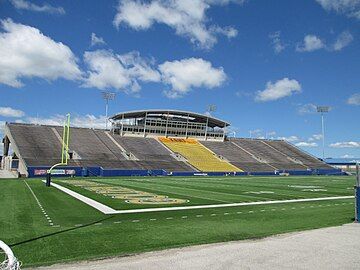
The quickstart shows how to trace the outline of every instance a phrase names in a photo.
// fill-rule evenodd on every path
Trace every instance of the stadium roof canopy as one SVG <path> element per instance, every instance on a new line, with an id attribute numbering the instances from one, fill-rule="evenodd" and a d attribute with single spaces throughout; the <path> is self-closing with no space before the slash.
<path id="1" fill-rule="evenodd" d="M 126 119 L 141 118 L 146 116 L 149 117 L 155 117 L 162 118 L 171 117 L 187 119 L 192 122 L 208 123 L 208 127 L 219 127 L 223 128 L 231 125 L 229 123 L 219 119 L 203 114 L 196 113 L 187 111 L 175 110 L 139 110 L 137 111 L 133 111 L 123 112 L 116 114 L 109 118 L 115 121 L 118 120 Z"/>

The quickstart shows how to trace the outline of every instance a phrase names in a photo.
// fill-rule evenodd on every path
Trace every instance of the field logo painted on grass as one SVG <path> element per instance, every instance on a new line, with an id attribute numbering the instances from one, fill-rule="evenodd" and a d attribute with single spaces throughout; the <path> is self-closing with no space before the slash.
<path id="1" fill-rule="evenodd" d="M 170 198 L 164 195 L 159 195 L 152 193 L 141 191 L 119 186 L 113 186 L 109 184 L 90 181 L 84 180 L 65 180 L 60 182 L 72 185 L 78 187 L 106 196 L 110 197 L 114 199 L 121 199 L 128 203 L 137 204 L 180 204 L 187 203 L 188 200 L 174 198 Z"/>

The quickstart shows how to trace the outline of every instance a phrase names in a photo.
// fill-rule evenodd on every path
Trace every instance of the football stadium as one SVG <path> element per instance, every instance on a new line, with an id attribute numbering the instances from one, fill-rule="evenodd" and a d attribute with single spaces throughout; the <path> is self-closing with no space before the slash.
<path id="1" fill-rule="evenodd" d="M 25 266 L 32 266 L 132 254 L 142 252 L 199 244 L 246 239 L 254 239 L 281 233 L 339 225 L 353 221 L 354 211 L 354 177 L 323 162 L 286 141 L 228 137 L 226 130 L 230 123 L 207 115 L 192 112 L 175 110 L 143 110 L 119 113 L 109 118 L 112 127 L 108 130 L 71 127 L 66 120 L 63 127 L 17 123 L 5 123 L 3 168 L 18 175 L 18 180 L 0 180 L 2 194 L 1 201 L 6 207 L 1 207 L 1 239 L 8 244 Z M 12 214 L 6 215 L 9 208 Z"/>
<path id="2" fill-rule="evenodd" d="M 262 0 L 0 0 L 0 270 L 207 270 L 360 269 L 360 75 L 360 0 Z"/>

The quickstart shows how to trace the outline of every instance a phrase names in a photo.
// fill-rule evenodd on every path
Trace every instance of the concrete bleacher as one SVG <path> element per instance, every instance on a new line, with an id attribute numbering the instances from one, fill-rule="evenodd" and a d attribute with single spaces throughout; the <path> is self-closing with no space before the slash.
<path id="1" fill-rule="evenodd" d="M 162 144 L 155 139 L 133 138 L 124 138 L 117 135 L 110 135 L 107 131 L 82 128 L 71 128 L 70 133 L 70 139 L 69 152 L 73 154 L 73 159 L 69 160 L 69 166 L 92 167 L 100 166 L 107 169 L 140 170 L 158 170 L 181 171 L 192 171 L 193 169 L 185 162 L 176 160 L 166 148 Z M 27 166 L 51 166 L 60 161 L 61 151 L 61 145 L 62 127 L 21 124 L 11 124 L 8 125 L 16 146 Z M 129 160 L 125 153 L 132 153 L 136 156 L 137 160 Z"/>
<path id="2" fill-rule="evenodd" d="M 142 168 L 147 169 L 162 169 L 170 171 L 192 171 L 193 169 L 185 162 L 176 160 L 172 155 L 171 151 L 167 150 L 160 142 L 153 138 L 126 137 L 121 136 L 116 134 L 111 134 L 112 138 L 129 154 L 137 160 L 137 164 Z"/>
<path id="3" fill-rule="evenodd" d="M 89 160 L 93 159 L 98 160 L 102 159 L 105 160 L 118 160 L 118 158 L 103 142 L 96 134 L 95 130 L 91 129 L 81 128 L 71 128 L 70 135 L 70 142 L 69 149 L 76 152 L 82 160 Z M 62 130 L 61 126 L 56 128 L 59 134 L 62 134 Z"/>
<path id="4" fill-rule="evenodd" d="M 279 151 L 280 151 L 292 158 L 298 160 L 308 167 L 308 168 L 315 169 L 332 169 L 332 167 L 327 164 L 308 154 L 302 151 L 296 147 L 285 141 L 278 141 L 274 140 L 276 141 L 267 141 L 266 143 L 270 145 Z"/>
<path id="5" fill-rule="evenodd" d="M 128 152 L 132 153 L 137 159 L 142 160 L 150 160 L 175 161 L 174 157 L 172 157 L 170 152 L 154 138 L 150 138 L 128 137 L 122 137 L 116 134 L 113 134 L 112 137 Z"/>
<path id="6" fill-rule="evenodd" d="M 279 170 L 305 170 L 309 168 L 300 162 L 293 159 L 286 154 L 282 152 L 268 144 L 267 144 L 265 140 L 253 139 L 232 139 L 233 143 L 238 146 L 252 154 L 260 160 Z"/>
<path id="7" fill-rule="evenodd" d="M 233 165 L 245 171 L 251 172 L 260 171 L 273 171 L 274 168 L 265 163 L 262 163 L 255 159 L 252 155 L 233 144 L 231 141 L 220 142 L 206 141 L 207 142 L 200 142 L 209 149 L 218 155 L 223 157 L 229 161 Z"/>
<path id="8" fill-rule="evenodd" d="M 102 142 L 113 154 L 117 159 L 122 160 L 127 160 L 123 150 L 114 142 L 109 132 L 108 131 L 100 130 L 94 130 L 94 131 L 96 135 Z"/>
<path id="9" fill-rule="evenodd" d="M 164 138 L 160 138 L 160 141 L 165 145 L 171 150 L 176 153 L 178 153 L 187 159 L 188 162 L 194 167 L 201 171 L 214 172 L 232 172 L 243 171 L 230 163 L 217 157 L 208 149 L 197 141 L 193 139 L 180 139 L 172 138 L 174 139 Z"/>
<path id="10" fill-rule="evenodd" d="M 56 136 L 49 126 L 31 125 L 13 124 L 8 126 L 14 141 L 13 141 L 19 149 L 21 156 L 25 159 L 33 160 L 40 159 L 50 159 L 54 157 L 59 157 L 61 154 L 61 144 Z"/>
<path id="11" fill-rule="evenodd" d="M 269 172 L 287 170 L 332 169 L 332 167 L 292 145 L 284 141 L 274 140 L 244 139 L 233 139 L 222 141 L 206 141 L 200 142 L 193 139 L 150 138 L 136 137 L 124 137 L 107 131 L 82 128 L 70 128 L 70 151 L 72 158 L 69 162 L 69 166 L 84 167 L 102 167 L 106 169 L 139 170 L 165 170 L 169 172 L 201 171 L 216 172 L 235 172 L 239 171 L 254 172 Z M 21 160 L 25 161 L 26 166 L 50 166 L 60 161 L 62 127 L 13 123 L 5 125 L 9 131 L 9 136 L 16 152 Z"/>

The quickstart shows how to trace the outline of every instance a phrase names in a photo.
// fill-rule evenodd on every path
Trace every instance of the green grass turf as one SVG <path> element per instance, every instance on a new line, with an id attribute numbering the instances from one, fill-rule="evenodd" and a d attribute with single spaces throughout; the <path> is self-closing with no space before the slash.
<path id="1" fill-rule="evenodd" d="M 152 193 L 159 195 L 166 195 L 172 198 L 184 199 L 189 201 L 183 204 L 152 204 L 146 205 L 125 203 L 125 200 L 115 199 L 65 183 L 59 180 L 55 182 L 77 192 L 118 210 L 143 208 L 166 207 L 232 203 L 276 200 L 314 198 L 330 196 L 340 196 L 353 195 L 352 184 L 348 177 L 332 177 L 329 181 L 328 177 L 265 177 L 219 177 L 215 178 L 209 177 L 196 178 L 192 177 L 177 178 L 171 177 L 143 177 L 141 178 L 128 178 L 88 179 L 96 182 L 105 183 L 111 186 L 119 186 Z M 306 186 L 311 186 L 321 190 L 312 192 L 312 188 L 304 190 Z M 275 192 L 269 193 L 257 194 L 252 192 L 261 192 L 259 191 Z M 321 191 L 322 188 L 327 191 Z"/>
<path id="2" fill-rule="evenodd" d="M 11 246 L 17 257 L 27 266 L 44 265 L 54 263 L 137 253 L 140 252 L 207 243 L 263 237 L 281 233 L 331 226 L 352 222 L 354 211 L 353 199 L 327 201 L 234 207 L 147 213 L 105 215 L 52 187 L 47 189 L 40 180 L 26 180 L 55 226 L 51 226 L 23 180 L 0 180 L 0 238 Z M 95 179 L 114 185 L 118 185 L 179 197 L 189 198 L 191 204 L 200 204 L 251 201 L 353 195 L 354 177 L 249 177 L 227 178 L 198 178 L 141 178 Z M 322 186 L 328 192 L 306 192 L 299 189 L 289 187 L 289 185 L 307 185 Z M 244 194 L 244 192 L 258 190 L 273 191 L 275 194 Z M 122 209 L 130 204 L 118 203 L 111 203 L 107 197 L 104 203 Z"/>

